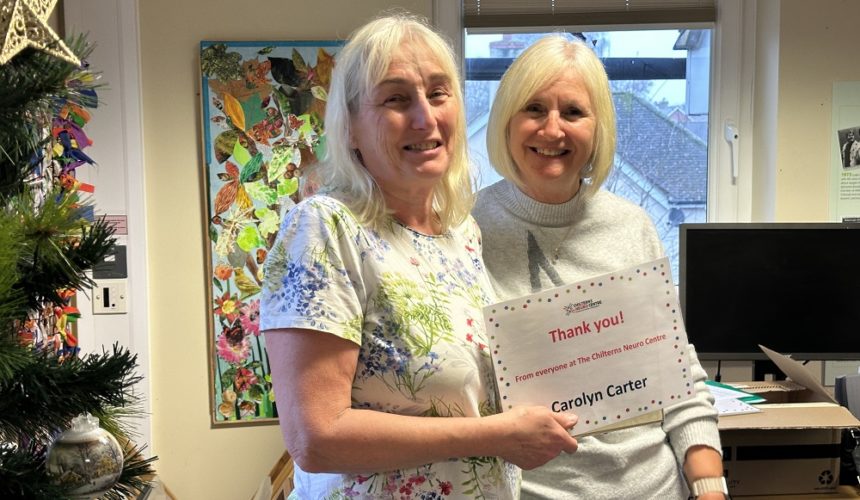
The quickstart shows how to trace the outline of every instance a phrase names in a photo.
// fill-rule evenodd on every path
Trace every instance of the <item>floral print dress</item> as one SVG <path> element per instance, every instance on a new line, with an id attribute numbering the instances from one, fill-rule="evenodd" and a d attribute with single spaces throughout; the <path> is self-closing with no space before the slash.
<path id="1" fill-rule="evenodd" d="M 347 207 L 331 197 L 316 195 L 293 207 L 283 222 L 277 241 L 267 259 L 261 313 L 261 329 L 302 328 L 337 336 L 356 343 L 360 348 L 352 393 L 352 407 L 406 415 L 434 417 L 477 417 L 498 412 L 492 368 L 481 309 L 493 299 L 481 256 L 480 232 L 473 218 L 440 236 L 423 235 L 393 221 L 380 232 L 361 226 Z M 368 498 L 372 499 L 517 498 L 518 469 L 496 457 L 472 457 L 427 464 L 414 468 L 359 474 L 310 474 L 296 468 L 294 498 L 309 499 Z"/>

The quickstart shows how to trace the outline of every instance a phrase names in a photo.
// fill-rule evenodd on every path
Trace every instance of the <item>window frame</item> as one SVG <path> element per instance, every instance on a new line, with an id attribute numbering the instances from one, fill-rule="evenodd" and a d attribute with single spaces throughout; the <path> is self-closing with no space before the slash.
<path id="1" fill-rule="evenodd" d="M 713 29 L 710 82 L 711 88 L 709 116 L 707 221 L 712 222 L 751 221 L 752 203 L 752 149 L 753 99 L 757 0 L 716 0 L 717 23 L 690 23 L 685 27 L 703 27 Z M 448 37 L 459 60 L 461 74 L 464 74 L 464 45 L 463 9 L 462 0 L 432 0 L 433 24 L 442 33 Z M 564 26 L 571 31 L 596 31 L 613 29 L 660 28 L 676 28 L 678 25 L 629 24 L 609 26 Z M 737 141 L 732 145 L 727 139 L 727 126 L 737 133 Z M 538 31 L 557 29 L 558 27 L 529 28 L 522 31 Z M 733 155 L 733 147 L 737 147 L 737 154 Z M 478 34 L 484 29 L 470 31 Z M 732 165 L 736 157 L 737 165 Z"/>

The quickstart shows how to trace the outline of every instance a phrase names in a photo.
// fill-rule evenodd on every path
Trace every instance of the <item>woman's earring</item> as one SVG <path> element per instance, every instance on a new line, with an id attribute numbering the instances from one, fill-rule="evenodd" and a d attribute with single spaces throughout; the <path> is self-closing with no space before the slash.
<path id="1" fill-rule="evenodd" d="M 589 163 L 581 170 L 580 175 L 581 178 L 590 178 L 593 172 L 593 165 Z"/>
<path id="2" fill-rule="evenodd" d="M 591 185 L 593 181 L 591 176 L 593 172 L 593 165 L 589 163 L 581 170 L 580 175 L 580 183 L 587 185 Z"/>

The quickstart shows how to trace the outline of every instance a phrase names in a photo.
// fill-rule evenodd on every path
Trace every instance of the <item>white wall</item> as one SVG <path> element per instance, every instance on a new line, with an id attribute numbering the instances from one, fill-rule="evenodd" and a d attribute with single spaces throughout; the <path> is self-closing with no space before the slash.
<path id="1" fill-rule="evenodd" d="M 127 230 L 116 233 L 117 244 L 127 247 L 127 278 L 120 281 L 126 287 L 127 311 L 123 314 L 93 315 L 92 292 L 77 294 L 76 301 L 83 315 L 78 322 L 79 344 L 84 352 L 100 352 L 111 349 L 114 343 L 125 347 L 137 355 L 138 373 L 144 377 L 134 390 L 143 396 L 142 406 L 143 417 L 130 422 L 137 435 L 136 440 L 140 445 L 151 441 L 150 401 L 148 396 L 150 385 L 146 243 L 146 232 L 141 128 L 140 71 L 136 3 L 122 0 L 66 0 L 61 8 L 55 9 L 54 16 L 63 17 L 65 37 L 87 34 L 87 39 L 95 48 L 87 60 L 93 70 L 101 75 L 98 108 L 92 111 L 93 119 L 83 128 L 94 144 L 85 151 L 97 162 L 96 166 L 83 166 L 76 171 L 79 180 L 95 185 L 94 201 L 97 216 L 105 215 L 125 217 Z"/>
<path id="2" fill-rule="evenodd" d="M 800 0 L 782 0 L 780 4 L 779 39 L 779 77 L 778 81 L 775 178 L 776 191 L 775 216 L 778 221 L 828 221 L 829 175 L 831 143 L 831 130 L 832 84 L 837 81 L 860 81 L 860 67 L 852 53 L 856 45 L 857 21 L 860 17 L 860 2 L 853 0 L 819 0 L 815 2 Z"/>

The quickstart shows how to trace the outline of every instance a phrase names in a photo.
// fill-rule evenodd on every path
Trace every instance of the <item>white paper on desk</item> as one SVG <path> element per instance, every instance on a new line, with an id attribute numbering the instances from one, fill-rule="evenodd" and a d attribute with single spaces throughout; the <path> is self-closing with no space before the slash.
<path id="1" fill-rule="evenodd" d="M 571 412 L 580 416 L 574 434 L 582 434 L 654 411 L 690 398 L 693 394 L 687 351 L 687 340 L 668 260 L 664 258 L 634 267 L 486 307 L 484 311 L 503 408 L 507 410 L 518 404 L 534 404 L 546 406 L 555 411 Z"/>
<path id="2" fill-rule="evenodd" d="M 729 399 L 737 399 L 751 396 L 751 394 L 744 392 L 740 390 L 734 390 L 730 388 L 714 385 L 708 384 L 708 388 L 711 393 L 716 400 Z"/>
<path id="3" fill-rule="evenodd" d="M 760 412 L 761 410 L 740 400 L 731 398 L 725 398 L 723 399 L 717 399 L 714 404 L 720 416 L 724 416 L 738 414 L 742 414 Z"/>

